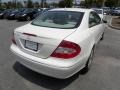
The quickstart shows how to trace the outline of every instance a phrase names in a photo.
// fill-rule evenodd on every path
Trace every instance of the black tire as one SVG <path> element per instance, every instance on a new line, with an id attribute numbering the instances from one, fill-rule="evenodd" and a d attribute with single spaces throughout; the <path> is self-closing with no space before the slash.
<path id="1" fill-rule="evenodd" d="M 99 40 L 103 40 L 104 38 L 104 34 L 103 32 L 101 39 Z"/>
<path id="2" fill-rule="evenodd" d="M 82 72 L 83 73 L 89 72 L 87 71 L 90 69 L 92 62 L 94 58 L 94 54 L 95 50 L 94 48 L 95 48 L 94 46 L 93 49 L 92 49 L 89 57 L 84 68 L 81 70 Z"/>
<path id="3" fill-rule="evenodd" d="M 6 19 L 6 16 L 3 16 L 3 19 Z"/>
<path id="4" fill-rule="evenodd" d="M 30 15 L 29 17 L 28 15 L 26 18 L 27 21 L 30 21 L 31 19 Z"/>

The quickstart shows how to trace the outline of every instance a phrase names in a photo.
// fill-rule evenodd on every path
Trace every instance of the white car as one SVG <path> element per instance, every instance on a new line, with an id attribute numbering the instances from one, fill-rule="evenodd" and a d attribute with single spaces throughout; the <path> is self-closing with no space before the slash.
<path id="1" fill-rule="evenodd" d="M 88 69 L 93 59 L 94 49 L 95 45 L 97 44 L 99 40 L 103 38 L 104 30 L 104 24 L 98 14 L 94 11 L 90 9 L 69 8 L 61 8 L 57 9 L 48 10 L 50 11 L 44 13 L 39 17 L 30 23 L 21 27 L 15 29 L 14 34 L 12 40 L 11 51 L 15 54 L 22 58 L 23 59 L 17 59 L 20 63 L 33 70 L 42 74 L 53 77 L 63 79 L 70 77 L 82 69 Z"/>

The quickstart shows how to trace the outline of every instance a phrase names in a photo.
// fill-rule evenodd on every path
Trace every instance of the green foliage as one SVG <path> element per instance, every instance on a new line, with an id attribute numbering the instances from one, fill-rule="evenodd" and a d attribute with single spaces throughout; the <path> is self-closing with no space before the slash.
<path id="1" fill-rule="evenodd" d="M 41 0 L 41 7 L 44 8 L 46 3 L 46 0 Z"/>
<path id="2" fill-rule="evenodd" d="M 91 7 L 102 7 L 103 5 L 104 0 L 85 0 L 85 3 L 86 7 L 90 8 Z"/>
<path id="3" fill-rule="evenodd" d="M 108 7 L 118 7 L 116 6 L 120 7 L 120 0 L 106 0 L 105 5 Z"/>
<path id="4" fill-rule="evenodd" d="M 120 4 L 120 0 L 85 0 L 85 5 L 87 8 L 96 7 L 100 7 L 104 6 L 111 7 L 117 7 L 118 6 L 119 8 Z"/>
<path id="5" fill-rule="evenodd" d="M 54 2 L 50 4 L 50 7 L 58 7 L 59 5 L 59 3 L 56 3 Z"/>
<path id="6" fill-rule="evenodd" d="M 105 3 L 106 6 L 109 7 L 113 7 L 114 3 L 114 1 L 112 0 L 107 0 Z"/>
<path id="7" fill-rule="evenodd" d="M 49 6 L 47 2 L 45 2 L 44 5 L 45 8 L 49 8 Z"/>
<path id="8" fill-rule="evenodd" d="M 17 2 L 16 5 L 17 8 L 22 8 L 23 6 L 21 2 Z"/>
<path id="9" fill-rule="evenodd" d="M 84 8 L 85 6 L 85 1 L 81 1 L 80 6 L 80 7 Z"/>
<path id="10" fill-rule="evenodd" d="M 73 0 L 63 0 L 59 2 L 58 6 L 61 7 L 72 7 L 73 5 Z"/>
<path id="11" fill-rule="evenodd" d="M 5 1 L 1 7 L 4 8 L 9 8 L 7 9 L 12 8 L 14 8 L 15 5 L 10 1 L 6 3 Z"/>
<path id="12" fill-rule="evenodd" d="M 63 8 L 65 7 L 65 2 L 63 0 L 59 2 L 58 7 Z"/>
<path id="13" fill-rule="evenodd" d="M 15 8 L 22 8 L 23 6 L 21 2 L 19 0 L 19 2 L 7 1 L 9 2 L 5 2 L 0 4 L 0 8 L 3 9 L 8 8 L 6 9 Z"/>
<path id="14" fill-rule="evenodd" d="M 1 2 L 2 4 L 1 0 L 0 1 L 0 8 L 1 6 Z"/>
<path id="15" fill-rule="evenodd" d="M 27 3 L 27 7 L 29 8 L 33 8 L 34 7 L 33 4 L 32 0 L 28 0 Z"/>
<path id="16" fill-rule="evenodd" d="M 73 0 L 64 0 L 65 4 L 65 7 L 72 7 L 73 5 Z"/>
<path id="17" fill-rule="evenodd" d="M 39 8 L 40 6 L 38 2 L 35 2 L 34 5 L 34 7 Z"/>
<path id="18" fill-rule="evenodd" d="M 43 9 L 44 5 L 44 0 L 41 0 L 41 6 Z"/>
<path id="19" fill-rule="evenodd" d="M 89 8 L 94 7 L 100 7 L 104 6 L 111 7 L 120 7 L 120 0 L 84 0 L 86 1 L 81 1 L 80 6 Z M 3 4 L 1 1 L 4 1 L 2 0 L 0 0 L 0 4 L 0 9 L 5 8 L 19 8 L 23 7 L 23 5 L 21 1 L 15 0 L 11 0 L 7 2 L 3 2 Z M 47 0 L 41 0 L 41 4 L 38 3 L 40 2 L 33 2 L 33 0 L 25 0 L 27 1 L 23 0 L 24 2 L 25 7 L 31 8 L 36 7 L 36 8 L 43 7 L 49 7 L 50 5 L 45 1 Z M 73 5 L 73 0 L 60 0 L 60 2 L 58 4 L 56 3 L 51 4 L 51 6 L 56 7 L 62 7 L 60 8 L 68 7 L 72 7 Z"/>

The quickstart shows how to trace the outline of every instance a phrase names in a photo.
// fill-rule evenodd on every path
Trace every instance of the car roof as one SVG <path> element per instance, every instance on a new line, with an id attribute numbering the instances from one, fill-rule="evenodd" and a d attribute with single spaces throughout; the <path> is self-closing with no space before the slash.
<path id="1" fill-rule="evenodd" d="M 102 10 L 104 9 L 98 8 L 91 8 L 94 10 Z"/>
<path id="2" fill-rule="evenodd" d="M 79 8 L 55 8 L 57 9 L 52 9 L 48 11 L 70 11 L 83 12 L 89 12 L 94 10 L 91 9 Z"/>

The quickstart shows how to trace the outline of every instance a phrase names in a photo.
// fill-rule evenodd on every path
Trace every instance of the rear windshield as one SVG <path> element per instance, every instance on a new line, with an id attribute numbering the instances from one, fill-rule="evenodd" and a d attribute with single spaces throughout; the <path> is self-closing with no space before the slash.
<path id="1" fill-rule="evenodd" d="M 47 11 L 49 12 L 42 13 L 42 15 L 33 21 L 32 24 L 35 25 L 44 27 L 57 28 L 66 29 L 73 28 L 77 28 L 80 24 L 84 14 L 83 12 L 79 12 L 69 11 Z"/>

